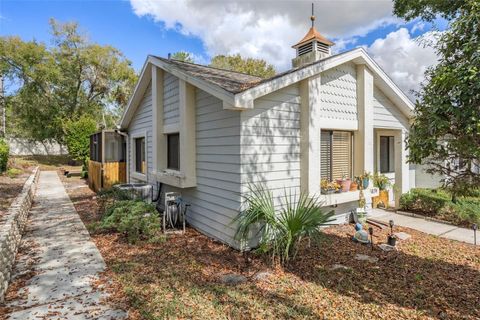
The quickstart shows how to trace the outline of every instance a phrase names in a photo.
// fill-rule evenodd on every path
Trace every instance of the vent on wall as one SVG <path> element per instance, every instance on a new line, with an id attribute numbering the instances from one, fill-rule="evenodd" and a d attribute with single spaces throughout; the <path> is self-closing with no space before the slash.
<path id="1" fill-rule="evenodd" d="M 317 42 L 317 51 L 322 52 L 328 54 L 330 54 L 330 49 L 328 45 L 321 43 Z"/>
<path id="2" fill-rule="evenodd" d="M 313 51 L 313 42 L 309 42 L 311 43 L 308 43 L 299 47 L 298 50 L 298 56 L 303 55 L 309 53 Z"/>

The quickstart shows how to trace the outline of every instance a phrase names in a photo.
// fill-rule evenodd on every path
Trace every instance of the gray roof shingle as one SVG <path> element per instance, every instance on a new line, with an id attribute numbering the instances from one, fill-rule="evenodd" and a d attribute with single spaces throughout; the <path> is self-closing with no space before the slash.
<path id="1" fill-rule="evenodd" d="M 216 68 L 172 59 L 166 59 L 161 57 L 155 56 L 154 57 L 174 66 L 187 74 L 218 86 L 231 93 L 238 93 L 256 85 L 263 80 L 262 78 L 242 73 Z"/>

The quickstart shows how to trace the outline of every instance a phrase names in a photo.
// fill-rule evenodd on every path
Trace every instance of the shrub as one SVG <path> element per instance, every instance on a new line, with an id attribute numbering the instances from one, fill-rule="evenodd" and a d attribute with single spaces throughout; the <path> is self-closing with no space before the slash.
<path id="1" fill-rule="evenodd" d="M 4 172 L 7 170 L 7 166 L 9 157 L 9 147 L 7 143 L 4 139 L 0 138 L 0 173 Z"/>
<path id="2" fill-rule="evenodd" d="M 100 228 L 104 230 L 110 230 L 125 233 L 125 234 L 129 243 L 134 243 L 142 239 L 148 239 L 155 236 L 160 227 L 159 217 L 156 213 L 155 207 L 142 201 L 134 200 L 122 200 L 116 202 L 107 210 L 102 218 Z"/>
<path id="3" fill-rule="evenodd" d="M 480 201 L 464 200 L 460 200 L 455 203 L 448 203 L 445 207 L 441 209 L 440 214 L 444 219 L 452 222 L 458 225 L 470 226 L 475 223 L 480 225 Z"/>
<path id="4" fill-rule="evenodd" d="M 271 254 L 274 261 L 278 259 L 281 264 L 287 263 L 290 259 L 294 259 L 298 250 L 298 246 L 302 239 L 311 238 L 318 238 L 321 233 L 319 227 L 333 220 L 333 210 L 326 213 L 321 209 L 321 204 L 317 197 L 310 198 L 306 193 L 302 193 L 298 196 L 295 194 L 289 193 L 285 190 L 281 203 L 281 207 L 278 212 L 275 208 L 273 194 L 263 185 L 249 186 L 250 191 L 246 197 L 247 209 L 241 212 L 234 221 L 238 222 L 238 226 L 236 234 L 236 238 L 243 243 L 249 240 L 252 232 L 257 229 L 256 236 L 260 236 L 260 241 L 259 246 L 261 251 Z"/>
<path id="5" fill-rule="evenodd" d="M 423 214 L 431 216 L 436 215 L 445 205 L 449 201 L 449 197 L 447 193 L 441 190 L 424 189 L 420 188 L 414 188 L 409 191 L 401 196 L 400 201 L 400 208 L 403 210 L 422 213 Z"/>
<path id="6" fill-rule="evenodd" d="M 64 137 L 67 148 L 70 156 L 71 156 L 76 160 L 82 161 L 82 164 L 85 166 L 90 154 L 90 135 L 96 132 L 96 121 L 92 118 L 86 115 L 85 115 L 76 120 L 68 120 L 65 122 L 63 127 L 65 132 Z"/>
<path id="7" fill-rule="evenodd" d="M 129 200 L 131 199 L 130 195 L 127 191 L 123 190 L 113 187 L 107 189 L 103 189 L 97 192 L 97 200 L 99 207 L 99 212 L 104 214 L 109 207 L 113 206 L 114 202 L 125 200 Z"/>
<path id="8" fill-rule="evenodd" d="M 23 171 L 17 168 L 8 168 L 7 170 L 7 174 L 10 178 L 14 178 L 21 174 L 22 174 Z"/>

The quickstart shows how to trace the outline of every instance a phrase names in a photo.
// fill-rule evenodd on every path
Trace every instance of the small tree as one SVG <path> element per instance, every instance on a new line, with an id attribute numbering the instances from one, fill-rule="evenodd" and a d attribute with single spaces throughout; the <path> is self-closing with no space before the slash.
<path id="1" fill-rule="evenodd" d="M 172 59 L 186 62 L 193 63 L 195 62 L 193 56 L 190 52 L 183 51 L 179 51 L 172 54 L 171 57 Z"/>
<path id="2" fill-rule="evenodd" d="M 70 155 L 75 159 L 81 161 L 85 167 L 89 157 L 89 148 L 90 140 L 89 138 L 91 134 L 95 133 L 97 126 L 95 120 L 89 116 L 84 115 L 77 120 L 67 120 L 64 124 L 64 137 L 67 148 Z"/>
<path id="3" fill-rule="evenodd" d="M 1 173 L 7 170 L 7 167 L 9 155 L 9 147 L 6 141 L 2 138 L 0 138 L 0 173 Z"/>
<path id="4" fill-rule="evenodd" d="M 268 64 L 265 60 L 261 59 L 247 58 L 242 57 L 239 53 L 235 55 L 218 55 L 212 58 L 210 66 L 222 69 L 245 73 L 250 75 L 257 76 L 263 78 L 267 78 L 271 77 L 275 75 L 275 70 L 273 65 Z"/>

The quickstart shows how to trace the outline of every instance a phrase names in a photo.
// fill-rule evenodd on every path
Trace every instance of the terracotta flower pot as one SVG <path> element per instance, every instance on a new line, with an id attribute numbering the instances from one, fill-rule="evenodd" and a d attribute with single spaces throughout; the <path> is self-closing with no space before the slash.
<path id="1" fill-rule="evenodd" d="M 353 181 L 351 184 L 350 189 L 350 191 L 357 191 L 358 189 L 358 185 L 357 183 Z"/>
<path id="2" fill-rule="evenodd" d="M 351 180 L 349 179 L 345 179 L 347 180 L 343 180 L 341 185 L 342 189 L 342 192 L 348 192 L 350 189 L 351 184 Z"/>

